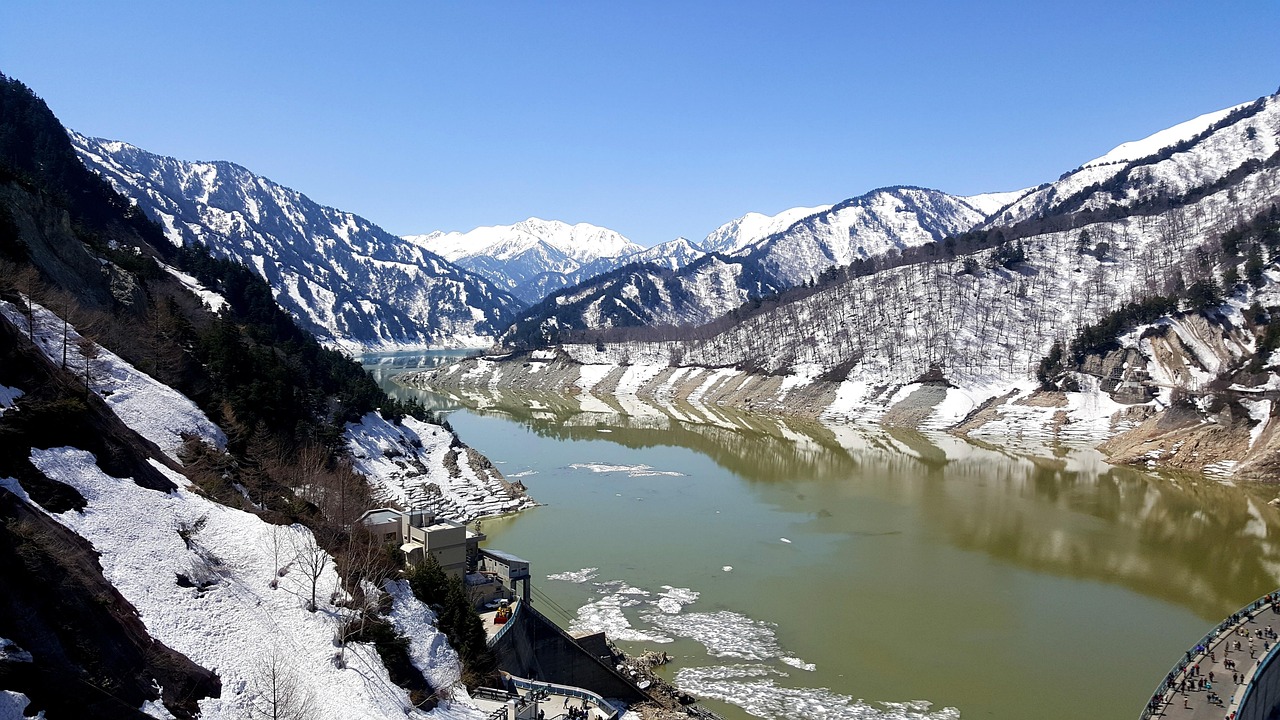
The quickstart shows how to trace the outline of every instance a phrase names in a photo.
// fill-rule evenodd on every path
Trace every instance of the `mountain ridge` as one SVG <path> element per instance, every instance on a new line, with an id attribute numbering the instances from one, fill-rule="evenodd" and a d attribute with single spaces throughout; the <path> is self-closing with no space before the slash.
<path id="1" fill-rule="evenodd" d="M 270 283 L 278 301 L 308 329 L 330 344 L 355 349 L 386 347 L 482 345 L 502 327 L 520 303 L 495 285 L 391 234 L 359 216 L 315 203 L 304 195 L 229 161 L 195 163 L 153 154 L 124 142 L 92 138 L 68 131 L 79 157 L 162 225 L 169 241 L 175 245 L 193 243 L 210 249 L 216 256 L 233 258 L 251 268 Z"/>

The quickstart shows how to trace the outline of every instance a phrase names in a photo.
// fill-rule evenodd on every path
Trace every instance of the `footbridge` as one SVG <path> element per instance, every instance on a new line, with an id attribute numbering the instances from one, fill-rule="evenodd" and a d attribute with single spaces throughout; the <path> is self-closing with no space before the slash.
<path id="1" fill-rule="evenodd" d="M 1159 717 L 1175 720 L 1222 720 L 1225 716 L 1236 720 L 1275 720 L 1280 717 L 1280 665 L 1277 641 L 1280 630 L 1280 589 L 1250 603 L 1221 622 L 1186 651 L 1157 687 L 1139 718 L 1146 720 Z"/>

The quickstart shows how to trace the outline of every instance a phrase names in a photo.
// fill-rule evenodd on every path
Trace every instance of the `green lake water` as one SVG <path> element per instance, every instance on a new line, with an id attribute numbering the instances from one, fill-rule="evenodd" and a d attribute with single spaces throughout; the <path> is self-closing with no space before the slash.
<path id="1" fill-rule="evenodd" d="M 521 480 L 541 506 L 511 517 L 483 521 L 489 544 L 531 561 L 539 609 L 566 627 L 606 630 L 626 651 L 664 650 L 675 658 L 662 672 L 726 718 L 1136 718 L 1157 682 L 1185 649 L 1221 618 L 1280 584 L 1275 488 L 1230 487 L 1196 476 L 1165 477 L 1106 465 L 1093 450 L 1056 448 L 1035 453 L 973 445 L 948 436 L 816 424 L 680 406 L 671 410 L 567 398 L 482 394 L 455 397 L 405 390 L 389 383 L 397 372 L 441 361 L 439 354 L 365 357 L 366 367 L 398 397 L 416 397 L 443 411 L 463 441 L 488 456 L 507 477 Z"/>

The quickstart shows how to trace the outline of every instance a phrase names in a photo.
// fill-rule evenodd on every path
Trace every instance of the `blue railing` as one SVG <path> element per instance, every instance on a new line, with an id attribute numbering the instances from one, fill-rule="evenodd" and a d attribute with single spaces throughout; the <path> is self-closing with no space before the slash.
<path id="1" fill-rule="evenodd" d="M 1164 704 L 1164 694 L 1174 687 L 1178 676 L 1186 667 L 1204 655 L 1211 644 L 1226 632 L 1247 621 L 1257 612 L 1269 604 L 1266 598 L 1280 595 L 1280 589 L 1260 597 L 1224 620 L 1207 633 L 1191 647 L 1166 675 L 1153 693 L 1139 719 L 1148 720 L 1160 714 L 1160 706 Z"/>
<path id="2" fill-rule="evenodd" d="M 595 704 L 599 709 L 605 713 L 608 720 L 616 720 L 620 715 L 619 710 L 596 693 L 580 688 L 545 682 L 537 682 L 513 676 L 509 676 L 516 687 L 534 692 L 539 691 L 586 700 Z"/>
<path id="3" fill-rule="evenodd" d="M 488 642 L 489 646 L 495 645 L 498 641 L 514 623 L 518 613 L 523 603 L 518 601 L 511 606 L 512 610 L 511 614 L 507 619 L 503 625 L 493 636 Z"/>

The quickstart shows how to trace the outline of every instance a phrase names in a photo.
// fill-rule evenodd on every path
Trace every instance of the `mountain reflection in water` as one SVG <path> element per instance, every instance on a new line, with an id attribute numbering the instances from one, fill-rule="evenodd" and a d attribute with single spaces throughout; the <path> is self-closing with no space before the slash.
<path id="1" fill-rule="evenodd" d="M 820 423 L 681 403 L 668 405 L 586 396 L 569 397 L 469 391 L 432 394 L 440 408 L 466 407 L 475 414 L 519 422 L 540 436 L 558 439 L 603 439 L 631 448 L 674 446 L 696 451 L 749 483 L 770 502 L 790 506 L 785 488 L 792 477 L 818 481 L 829 513 L 840 513 L 841 484 L 855 477 L 882 496 L 911 502 L 960 549 L 979 551 L 1033 571 L 1112 583 L 1183 606 L 1212 622 L 1238 609 L 1244 596 L 1251 598 L 1274 589 L 1280 562 L 1277 532 L 1280 514 L 1266 502 L 1276 494 L 1267 488 L 1227 486 L 1198 476 L 1161 476 L 1106 464 L 1095 450 L 1057 446 L 1036 454 L 971 443 L 943 434 Z"/>

